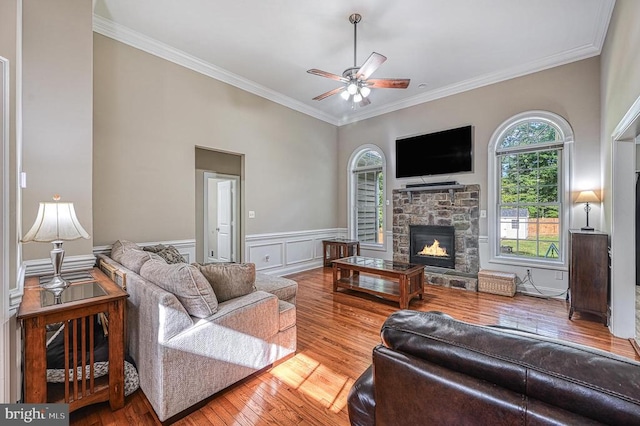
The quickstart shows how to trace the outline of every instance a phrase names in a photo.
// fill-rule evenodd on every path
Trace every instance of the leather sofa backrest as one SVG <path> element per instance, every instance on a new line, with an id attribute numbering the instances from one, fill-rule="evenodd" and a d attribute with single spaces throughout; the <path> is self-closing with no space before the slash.
<path id="1" fill-rule="evenodd" d="M 376 405 L 380 404 L 378 397 L 381 384 L 378 380 L 379 368 L 375 354 L 386 357 L 392 356 L 389 352 L 396 352 L 434 364 L 441 373 L 453 374 L 461 380 L 468 378 L 476 385 L 480 383 L 489 383 L 495 391 L 494 400 L 501 401 L 503 389 L 527 398 L 524 404 L 539 404 L 542 416 L 550 406 L 561 410 L 552 415 L 562 417 L 563 412 L 574 413 L 587 419 L 610 424 L 640 424 L 640 363 L 602 351 L 523 332 L 496 327 L 478 326 L 458 321 L 436 312 L 404 311 L 394 312 L 385 322 L 381 333 L 384 346 L 389 349 L 377 348 L 374 354 L 374 366 Z"/>

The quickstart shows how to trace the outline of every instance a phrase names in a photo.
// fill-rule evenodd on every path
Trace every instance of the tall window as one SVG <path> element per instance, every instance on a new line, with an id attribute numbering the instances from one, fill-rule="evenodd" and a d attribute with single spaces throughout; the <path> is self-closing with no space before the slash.
<path id="1" fill-rule="evenodd" d="M 566 146 L 571 127 L 562 118 L 553 114 L 540 111 L 532 111 L 515 117 L 504 123 L 494 136 L 493 145 L 493 168 L 495 211 L 492 219 L 495 225 L 493 232 L 494 240 L 494 257 L 513 260 L 524 259 L 553 263 L 564 262 L 565 243 L 564 236 L 567 222 L 568 169 Z"/>
<path id="2" fill-rule="evenodd" d="M 384 242 L 384 174 L 385 162 L 382 152 L 376 147 L 366 147 L 355 152 L 350 163 L 351 185 L 351 230 L 352 238 L 358 239 L 361 244 L 367 245 L 382 246 Z"/>

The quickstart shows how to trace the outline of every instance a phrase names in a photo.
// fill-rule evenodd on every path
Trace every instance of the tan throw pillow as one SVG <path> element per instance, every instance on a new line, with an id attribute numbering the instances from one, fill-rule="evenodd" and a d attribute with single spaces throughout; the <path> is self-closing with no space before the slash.
<path id="1" fill-rule="evenodd" d="M 117 262 L 136 273 L 139 273 L 142 265 L 151 259 L 158 258 L 157 256 L 151 253 L 143 251 L 139 246 L 134 243 L 124 240 L 117 240 L 112 246 L 111 255 L 110 257 Z"/>
<path id="2" fill-rule="evenodd" d="M 255 264 L 251 263 L 211 263 L 207 264 L 194 264 L 204 276 L 210 284 L 217 297 L 219 302 L 222 302 L 248 294 L 256 290 L 255 283 Z"/>
<path id="3" fill-rule="evenodd" d="M 162 260 L 150 260 L 143 265 L 140 271 L 141 276 L 167 291 L 175 295 L 190 315 L 199 318 L 205 318 L 211 316 L 217 311 L 218 305 L 218 300 L 209 283 L 196 267 L 185 263 L 168 264 Z"/>
<path id="4" fill-rule="evenodd" d="M 112 259 L 119 263 L 121 263 L 122 256 L 125 250 L 130 249 L 134 249 L 141 250 L 141 247 L 134 243 L 126 240 L 118 240 L 112 244 L 110 256 Z"/>

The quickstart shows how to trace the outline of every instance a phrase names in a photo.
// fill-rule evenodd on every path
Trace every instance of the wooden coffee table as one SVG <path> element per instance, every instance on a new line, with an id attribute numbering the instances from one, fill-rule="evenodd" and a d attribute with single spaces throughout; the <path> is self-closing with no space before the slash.
<path id="1" fill-rule="evenodd" d="M 389 300 L 398 302 L 401 309 L 407 309 L 412 298 L 417 296 L 422 300 L 424 291 L 424 265 L 420 265 L 359 256 L 354 256 L 333 261 L 333 291 L 336 292 L 340 288 L 371 294 Z"/>

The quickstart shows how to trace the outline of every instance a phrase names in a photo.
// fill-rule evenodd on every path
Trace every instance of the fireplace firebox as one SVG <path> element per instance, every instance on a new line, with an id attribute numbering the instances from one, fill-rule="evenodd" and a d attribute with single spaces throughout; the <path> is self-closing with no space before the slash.
<path id="1" fill-rule="evenodd" d="M 410 233 L 409 249 L 410 253 L 410 263 L 454 269 L 455 269 L 455 228 L 451 226 L 419 225 L 410 225 L 409 229 Z"/>

